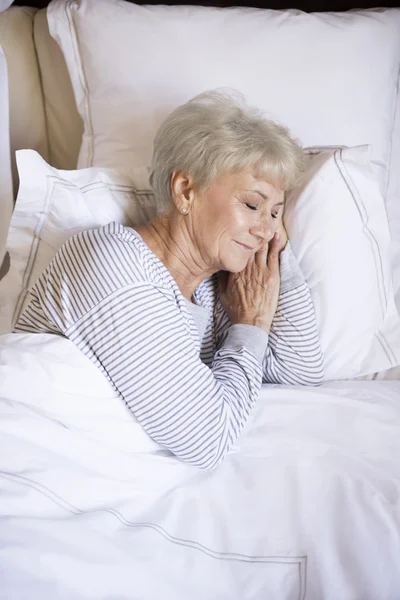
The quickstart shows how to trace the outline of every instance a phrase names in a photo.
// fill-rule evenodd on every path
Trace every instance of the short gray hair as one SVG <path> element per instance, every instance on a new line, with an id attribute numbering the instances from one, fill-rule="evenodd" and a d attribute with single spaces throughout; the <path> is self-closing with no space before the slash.
<path id="1" fill-rule="evenodd" d="M 240 172 L 251 168 L 257 177 L 266 177 L 272 182 L 278 182 L 284 190 L 289 190 L 299 182 L 306 167 L 306 155 L 296 140 L 292 138 L 285 127 L 265 118 L 259 110 L 246 106 L 243 96 L 234 90 L 215 90 L 200 94 L 174 110 L 161 125 L 155 137 L 150 179 L 150 183 L 156 196 L 159 212 L 168 209 L 172 202 L 171 179 L 173 171 L 180 171 L 191 176 L 198 190 L 207 190 L 219 176 L 227 172 Z"/>

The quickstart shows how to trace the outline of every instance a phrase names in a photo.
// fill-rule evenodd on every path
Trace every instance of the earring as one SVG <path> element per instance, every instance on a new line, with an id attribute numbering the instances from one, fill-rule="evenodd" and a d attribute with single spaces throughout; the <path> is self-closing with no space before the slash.
<path id="1" fill-rule="evenodd" d="M 182 208 L 182 213 L 185 214 L 189 211 L 188 210 L 187 208 Z"/>

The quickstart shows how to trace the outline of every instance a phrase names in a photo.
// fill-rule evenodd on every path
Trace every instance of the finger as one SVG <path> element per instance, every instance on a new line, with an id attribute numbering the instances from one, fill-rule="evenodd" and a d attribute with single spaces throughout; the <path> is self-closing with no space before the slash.
<path id="1" fill-rule="evenodd" d="M 255 254 L 250 256 L 244 268 L 239 274 L 243 277 L 250 277 L 253 272 L 255 261 Z"/>
<path id="2" fill-rule="evenodd" d="M 279 253 L 281 244 L 280 234 L 276 232 L 270 243 L 267 262 L 269 269 L 276 268 L 279 264 Z"/>
<path id="3" fill-rule="evenodd" d="M 268 242 L 265 241 L 259 251 L 257 252 L 256 253 L 254 257 L 254 261 L 256 265 L 259 269 L 264 269 L 267 262 L 268 250 Z"/>

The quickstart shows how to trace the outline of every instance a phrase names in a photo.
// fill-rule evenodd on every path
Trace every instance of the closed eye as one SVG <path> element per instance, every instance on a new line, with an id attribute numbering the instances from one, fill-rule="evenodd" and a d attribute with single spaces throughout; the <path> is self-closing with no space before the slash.
<path id="1" fill-rule="evenodd" d="M 271 213 L 272 218 L 276 219 L 278 218 L 278 214 L 280 213 L 277 213 L 273 214 L 275 213 Z"/>
<path id="2" fill-rule="evenodd" d="M 258 205 L 251 204 L 247 203 L 245 203 L 246 207 L 247 207 L 251 210 L 256 210 L 258 209 Z"/>

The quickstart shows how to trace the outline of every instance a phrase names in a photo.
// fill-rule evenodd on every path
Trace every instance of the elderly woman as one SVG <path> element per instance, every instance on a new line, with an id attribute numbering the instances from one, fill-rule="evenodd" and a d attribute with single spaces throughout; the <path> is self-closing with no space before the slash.
<path id="1" fill-rule="evenodd" d="M 151 438 L 181 459 L 206 470 L 219 465 L 239 436 L 257 400 L 262 382 L 313 385 L 322 382 L 323 366 L 315 316 L 309 290 L 287 240 L 282 221 L 285 192 L 296 184 L 305 166 L 305 154 L 284 128 L 267 120 L 228 93 L 214 92 L 201 94 L 172 112 L 156 134 L 150 181 L 162 211 L 143 227 L 131 228 L 114 223 L 75 235 L 61 248 L 32 291 L 32 300 L 17 325 L 17 331 L 53 332 L 67 337 L 99 367 Z"/>

